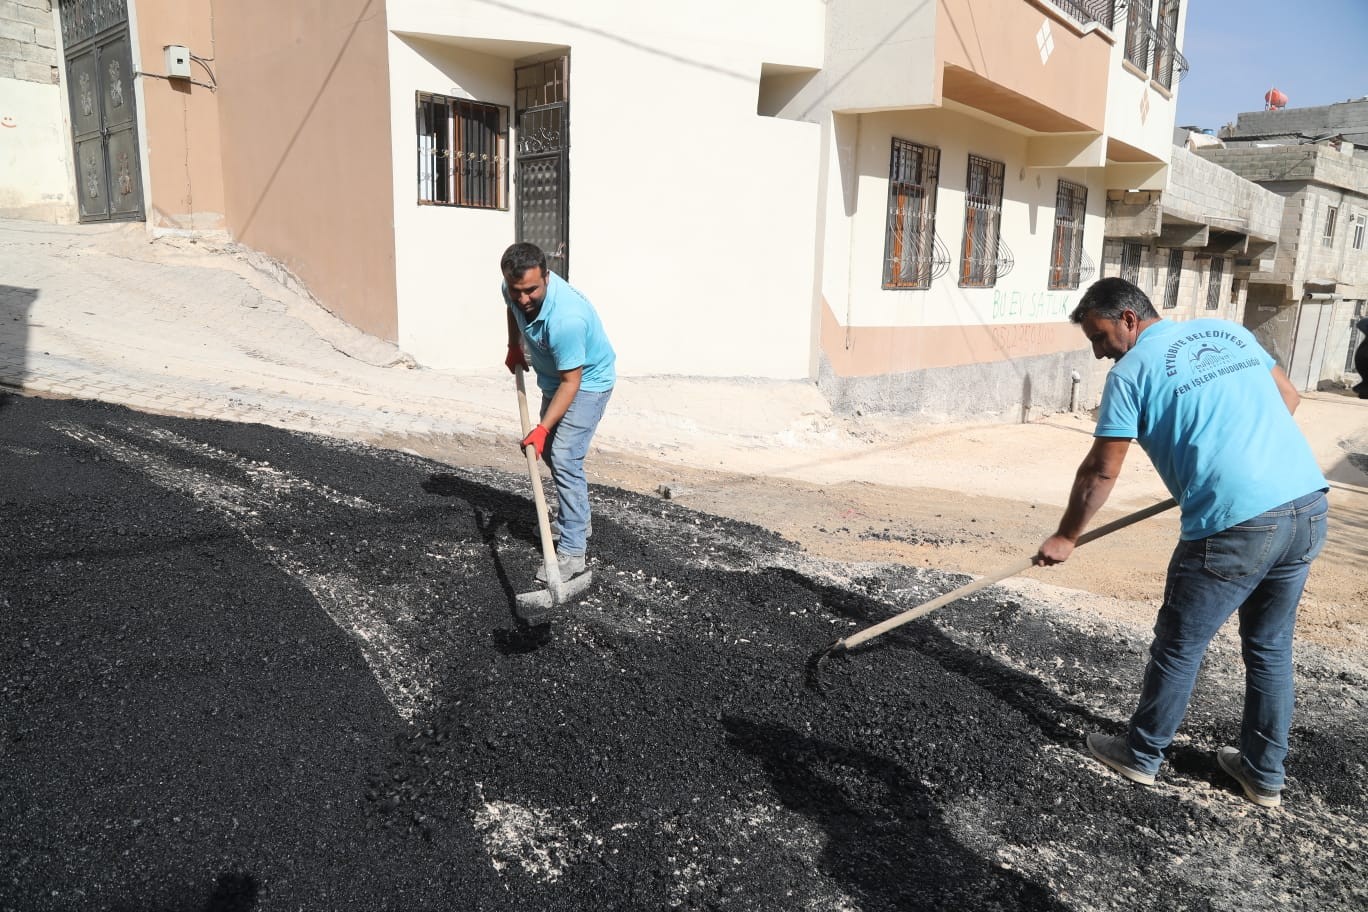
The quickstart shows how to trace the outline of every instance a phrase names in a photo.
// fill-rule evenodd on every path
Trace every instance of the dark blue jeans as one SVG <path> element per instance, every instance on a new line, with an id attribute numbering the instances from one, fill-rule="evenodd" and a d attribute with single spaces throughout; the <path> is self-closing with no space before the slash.
<path id="1" fill-rule="evenodd" d="M 1316 491 L 1204 539 L 1179 542 L 1170 561 L 1164 600 L 1157 619 L 1140 698 L 1130 724 L 1128 743 L 1139 768 L 1154 774 L 1185 713 L 1205 651 L 1222 624 L 1238 610 L 1246 686 L 1240 745 L 1247 775 L 1259 788 L 1282 789 L 1293 705 L 1292 638 L 1297 609 L 1311 563 L 1324 547 L 1328 509 L 1324 493 Z"/>

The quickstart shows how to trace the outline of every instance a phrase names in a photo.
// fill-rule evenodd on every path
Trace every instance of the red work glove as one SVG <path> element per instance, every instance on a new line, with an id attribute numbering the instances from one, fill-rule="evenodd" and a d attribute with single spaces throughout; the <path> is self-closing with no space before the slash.
<path id="1" fill-rule="evenodd" d="M 510 373 L 516 373 L 516 368 L 521 367 L 525 370 L 529 369 L 522 347 L 518 344 L 509 344 L 505 362 L 504 362 Z"/>
<path id="2" fill-rule="evenodd" d="M 538 423 L 532 430 L 520 443 L 520 447 L 525 449 L 528 445 L 533 447 L 538 458 L 542 457 L 548 433 L 548 429 Z"/>

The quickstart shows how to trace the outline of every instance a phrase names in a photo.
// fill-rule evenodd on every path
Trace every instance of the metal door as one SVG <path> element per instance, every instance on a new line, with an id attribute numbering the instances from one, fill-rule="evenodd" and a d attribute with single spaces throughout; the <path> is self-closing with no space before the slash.
<path id="1" fill-rule="evenodd" d="M 568 221 L 568 197 L 569 189 L 568 152 L 569 148 L 568 55 L 515 69 L 517 148 L 516 239 L 538 245 L 546 252 L 549 267 L 563 278 L 569 278 Z"/>
<path id="2" fill-rule="evenodd" d="M 1319 382 L 1333 304 L 1314 301 L 1303 301 L 1300 306 L 1290 361 L 1289 377 L 1295 389 L 1302 391 L 1315 389 Z"/>
<path id="3" fill-rule="evenodd" d="M 80 222 L 143 219 L 144 211 L 132 66 L 126 0 L 62 0 L 60 8 L 65 52 L 65 65 L 72 124 Z"/>

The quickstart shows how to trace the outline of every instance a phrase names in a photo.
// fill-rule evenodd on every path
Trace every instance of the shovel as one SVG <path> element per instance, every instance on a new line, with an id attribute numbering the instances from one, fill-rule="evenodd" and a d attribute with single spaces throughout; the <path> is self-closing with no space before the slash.
<path id="1" fill-rule="evenodd" d="M 538 517 L 547 588 L 515 595 L 521 619 L 531 627 L 549 621 L 548 612 L 585 591 L 592 583 L 592 574 L 587 570 L 567 581 L 562 580 L 550 527 L 548 512 L 535 447 L 529 445 L 524 448 Z M 524 379 L 524 369 L 520 366 L 515 369 L 515 375 L 521 421 L 524 439 L 531 430 L 531 426 Z"/>
<path id="2" fill-rule="evenodd" d="M 1021 573 L 1033 566 L 1033 555 L 962 586 L 931 601 L 903 612 L 837 641 L 825 649 L 813 654 L 807 664 L 810 673 L 820 668 L 830 657 L 842 655 L 880 635 L 984 588 Z M 1076 545 L 1082 545 L 1176 506 L 1176 501 L 1171 498 L 1101 526 L 1080 536 Z"/>

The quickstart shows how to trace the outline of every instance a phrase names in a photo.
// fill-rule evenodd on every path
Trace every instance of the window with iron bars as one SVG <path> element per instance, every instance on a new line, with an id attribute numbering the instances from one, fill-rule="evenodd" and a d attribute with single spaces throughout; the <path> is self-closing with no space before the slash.
<path id="1" fill-rule="evenodd" d="M 1155 34 L 1151 38 L 1153 49 L 1152 78 L 1166 89 L 1172 89 L 1173 85 L 1175 68 L 1180 58 L 1177 48 L 1177 29 L 1180 0 L 1161 0 L 1159 7 Z"/>
<path id="2" fill-rule="evenodd" d="M 1221 257 L 1213 257 L 1210 262 L 1208 274 L 1208 284 L 1206 302 L 1206 309 L 1215 310 L 1219 308 L 1220 288 L 1223 276 L 1225 259 Z"/>
<path id="3" fill-rule="evenodd" d="M 1075 289 L 1079 287 L 1083 265 L 1083 241 L 1087 194 L 1087 187 L 1060 179 L 1057 188 L 1056 208 L 1048 288 L 1052 290 L 1063 289 Z"/>
<path id="4" fill-rule="evenodd" d="M 1358 250 L 1363 249 L 1365 236 L 1365 227 L 1368 226 L 1368 216 L 1362 213 L 1357 213 L 1352 220 L 1352 245 L 1353 249 Z"/>
<path id="5" fill-rule="evenodd" d="M 1181 281 L 1184 258 L 1184 253 L 1182 249 L 1175 248 L 1170 250 L 1167 269 L 1165 292 L 1163 303 L 1163 309 L 1174 309 L 1177 305 Z"/>
<path id="6" fill-rule="evenodd" d="M 1141 244 L 1132 242 L 1124 242 L 1122 246 L 1120 269 L 1119 277 L 1139 286 L 1141 260 L 1143 248 Z"/>
<path id="7" fill-rule="evenodd" d="M 996 283 L 998 268 L 998 253 L 1005 168 L 1004 163 L 970 155 L 967 175 L 965 225 L 962 249 L 959 286 L 964 287 L 991 287 Z"/>
<path id="8" fill-rule="evenodd" d="M 1126 31 L 1124 54 L 1126 61 L 1143 71 L 1148 71 L 1153 33 L 1151 0 L 1128 0 Z"/>
<path id="9" fill-rule="evenodd" d="M 893 138 L 891 153 L 883 289 L 925 289 L 930 287 L 933 272 L 935 211 L 938 181 L 939 149 Z"/>
<path id="10" fill-rule="evenodd" d="M 506 107 L 418 91 L 416 99 L 418 202 L 423 204 L 506 210 L 508 206 L 509 111 Z"/>

